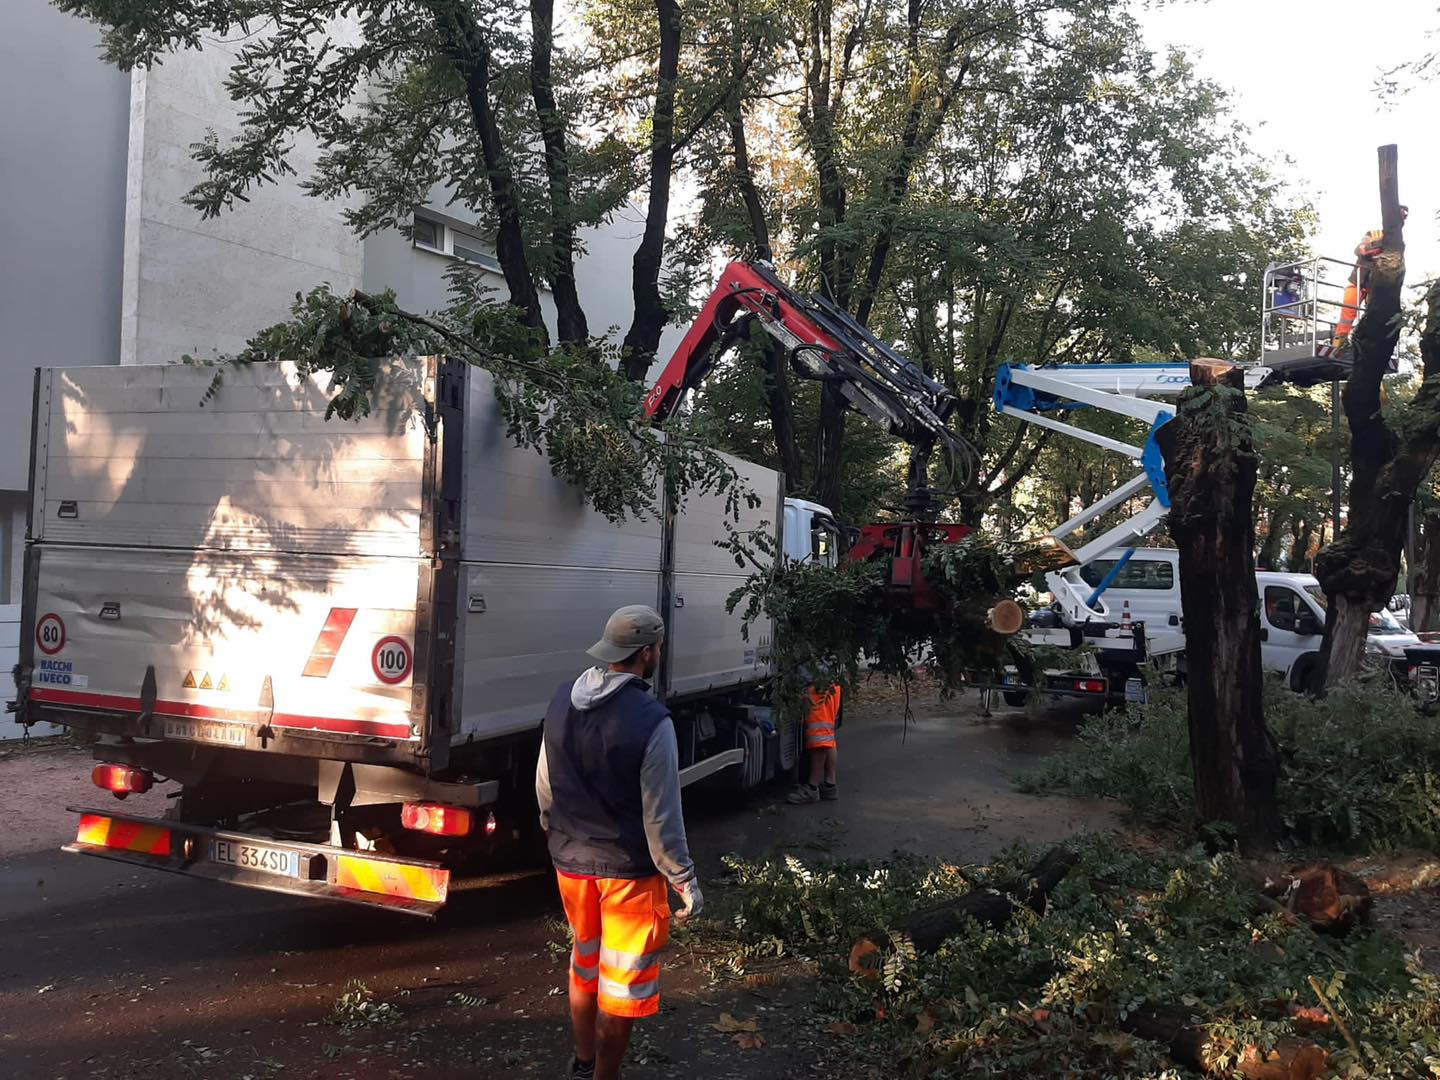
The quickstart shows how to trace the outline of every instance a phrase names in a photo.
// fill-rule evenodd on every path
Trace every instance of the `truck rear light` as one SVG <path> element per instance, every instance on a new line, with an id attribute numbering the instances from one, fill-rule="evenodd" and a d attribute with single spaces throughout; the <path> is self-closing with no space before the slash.
<path id="1" fill-rule="evenodd" d="M 154 778 L 152 773 L 147 770 L 114 764 L 98 764 L 92 771 L 92 781 L 99 788 L 110 791 L 119 798 L 124 798 L 130 793 L 143 793 L 152 787 Z"/>
<path id="2" fill-rule="evenodd" d="M 1103 680 L 1093 679 L 1074 679 L 1072 683 L 1072 687 L 1075 691 L 1089 693 L 1103 693 L 1106 689 L 1106 685 Z"/>
<path id="3" fill-rule="evenodd" d="M 472 831 L 474 815 L 468 809 L 440 804 L 418 803 L 407 803 L 402 805 L 401 820 L 402 826 L 407 829 L 445 836 L 466 836 Z"/>

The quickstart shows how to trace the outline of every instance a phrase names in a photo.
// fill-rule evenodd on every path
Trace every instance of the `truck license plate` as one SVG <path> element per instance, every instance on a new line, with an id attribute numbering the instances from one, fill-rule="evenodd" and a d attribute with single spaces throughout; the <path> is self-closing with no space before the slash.
<path id="1" fill-rule="evenodd" d="M 295 878 L 299 878 L 299 853 L 253 843 L 217 839 L 209 842 L 210 861 L 256 871 Z"/>
<path id="2" fill-rule="evenodd" d="M 217 743 L 239 747 L 245 747 L 249 729 L 246 725 L 212 721 L 196 721 L 172 719 L 167 718 L 164 723 L 163 733 L 165 738 L 211 743 Z"/>

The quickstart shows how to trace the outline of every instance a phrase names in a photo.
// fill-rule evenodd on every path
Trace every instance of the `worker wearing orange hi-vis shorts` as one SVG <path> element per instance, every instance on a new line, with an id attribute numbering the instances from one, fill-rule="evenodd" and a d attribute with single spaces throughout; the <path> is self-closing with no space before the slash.
<path id="1" fill-rule="evenodd" d="M 805 723 L 804 740 L 808 761 L 808 776 L 786 798 L 791 804 L 805 804 L 838 799 L 836 733 L 842 718 L 842 692 L 838 682 L 822 690 L 817 682 L 806 691 L 807 714 Z"/>
<path id="2" fill-rule="evenodd" d="M 572 938 L 569 986 L 575 1052 L 567 1076 L 608 1080 L 617 1078 L 636 1018 L 654 1015 L 659 1010 L 660 953 L 668 942 L 671 918 L 667 889 L 674 889 L 682 903 L 675 917 L 683 920 L 701 911 L 703 899 L 689 851 L 681 807 L 677 741 L 671 718 L 645 682 L 659 666 L 665 624 L 652 608 L 636 605 L 619 609 L 609 618 L 602 638 L 588 652 L 601 663 L 559 688 L 547 711 L 536 777 L 537 801 Z"/>
<path id="3" fill-rule="evenodd" d="M 1367 232 L 1355 249 L 1356 264 L 1349 277 L 1342 303 L 1341 317 L 1336 327 L 1334 345 L 1341 346 L 1347 345 L 1355 321 L 1361 308 L 1368 299 L 1369 292 L 1367 278 L 1383 248 L 1384 236 L 1383 230 L 1375 229 Z M 1408 217 L 1408 206 L 1401 205 L 1400 210 L 1402 224 Z"/>

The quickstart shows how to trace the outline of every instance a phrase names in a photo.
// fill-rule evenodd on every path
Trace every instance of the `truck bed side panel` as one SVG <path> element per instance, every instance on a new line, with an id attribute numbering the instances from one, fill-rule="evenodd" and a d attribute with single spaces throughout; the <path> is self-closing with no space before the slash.
<path id="1" fill-rule="evenodd" d="M 594 662 L 584 652 L 597 639 L 610 612 L 631 603 L 658 604 L 662 539 L 660 522 L 648 518 L 615 525 L 587 507 L 579 491 L 553 475 L 544 455 L 516 447 L 507 435 L 488 375 L 471 369 L 467 397 L 464 561 L 460 577 L 462 711 L 456 740 L 502 735 L 536 728 L 555 689 Z"/>
<path id="2" fill-rule="evenodd" d="M 775 535 L 782 524 L 783 498 L 775 471 L 733 458 L 727 458 L 759 503 L 753 507 L 740 500 L 738 521 L 733 517 L 723 494 L 690 493 L 676 519 L 673 552 L 674 568 L 668 691 L 672 698 L 753 683 L 767 676 L 771 630 L 769 621 L 759 621 L 746 632 L 740 611 L 726 612 L 727 599 L 754 569 L 737 565 L 733 555 L 716 544 L 732 526 L 742 535 L 758 528 Z"/>

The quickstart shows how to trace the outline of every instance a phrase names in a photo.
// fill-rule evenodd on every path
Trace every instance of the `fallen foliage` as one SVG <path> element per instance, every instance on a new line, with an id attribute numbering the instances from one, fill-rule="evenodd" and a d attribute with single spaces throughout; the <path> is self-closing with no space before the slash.
<path id="1" fill-rule="evenodd" d="M 1077 865 L 1053 890 L 1043 916 L 1020 902 L 1002 927 L 967 924 L 932 952 L 921 952 L 898 928 L 913 913 L 1021 878 L 1037 852 L 1016 850 L 980 868 L 915 857 L 811 866 L 793 857 L 778 861 L 729 860 L 733 970 L 785 954 L 821 959 L 818 1029 L 887 1043 L 901 1076 L 1179 1078 L 1186 1067 L 1217 1076 L 1282 1077 L 1344 1076 L 1393 1077 L 1440 1076 L 1440 985 L 1388 935 L 1360 926 L 1342 940 L 1319 935 L 1302 920 L 1257 905 L 1254 875 L 1236 856 L 1202 851 L 1140 853 L 1109 837 L 1074 840 Z M 892 927 L 881 958 L 879 981 L 856 976 L 845 967 L 850 941 L 876 925 Z"/>
<path id="2" fill-rule="evenodd" d="M 1419 713 L 1407 696 L 1379 685 L 1345 684 L 1317 700 L 1269 684 L 1266 699 L 1267 722 L 1282 749 L 1282 772 L 1278 793 L 1284 823 L 1294 842 L 1366 850 L 1412 847 L 1440 850 L 1440 725 Z M 1023 789 L 1115 798 L 1153 823 L 1190 830 L 1197 826 L 1183 692 L 1160 689 L 1147 704 L 1132 704 L 1125 712 L 1108 712 L 1086 720 L 1072 749 L 1056 755 L 1019 779 Z"/>

